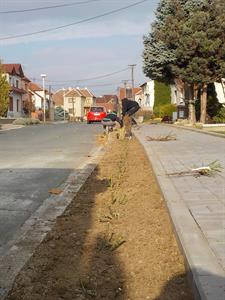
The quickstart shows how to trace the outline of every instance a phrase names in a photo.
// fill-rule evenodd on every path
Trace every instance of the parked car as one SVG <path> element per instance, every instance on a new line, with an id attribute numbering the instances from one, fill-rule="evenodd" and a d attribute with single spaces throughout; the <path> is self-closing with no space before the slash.
<path id="1" fill-rule="evenodd" d="M 89 109 L 91 110 L 87 113 L 87 123 L 89 124 L 93 122 L 101 122 L 103 118 L 105 118 L 107 114 L 105 108 L 103 107 L 97 106 L 93 106 Z"/>
<path id="2" fill-rule="evenodd" d="M 55 121 L 59 121 L 64 120 L 64 109 L 61 107 L 56 107 L 54 113 L 54 119 Z M 69 119 L 69 115 L 67 111 L 65 111 L 65 119 L 67 120 Z"/>

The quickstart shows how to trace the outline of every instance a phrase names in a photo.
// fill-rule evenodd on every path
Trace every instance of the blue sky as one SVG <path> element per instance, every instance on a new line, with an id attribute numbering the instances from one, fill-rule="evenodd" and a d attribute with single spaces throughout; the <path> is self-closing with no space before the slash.
<path id="1" fill-rule="evenodd" d="M 131 79 L 130 69 L 103 79 L 78 82 L 76 80 L 98 76 L 118 71 L 126 68 L 128 64 L 137 64 L 135 71 L 135 85 L 141 84 L 145 79 L 142 69 L 142 60 L 141 56 L 143 48 L 142 37 L 150 30 L 150 25 L 154 19 L 154 12 L 160 0 L 149 0 L 139 5 L 109 16 L 100 18 L 81 24 L 50 32 L 14 39 L 0 40 L 0 57 L 4 63 L 21 63 L 25 73 L 30 79 L 35 79 L 39 83 L 41 73 L 47 74 L 47 84 L 51 84 L 54 89 L 70 86 L 90 87 L 96 95 L 115 93 L 117 86 L 122 85 L 121 80 Z M 97 0 L 97 1 L 65 7 L 21 13 L 7 14 L 0 14 L 0 38 L 19 34 L 28 33 L 64 25 L 95 16 L 138 2 L 138 0 Z M 86 1 L 88 0 L 28 0 L 1 0 L 0 5 L 0 12 L 21 9 L 26 9 Z"/>

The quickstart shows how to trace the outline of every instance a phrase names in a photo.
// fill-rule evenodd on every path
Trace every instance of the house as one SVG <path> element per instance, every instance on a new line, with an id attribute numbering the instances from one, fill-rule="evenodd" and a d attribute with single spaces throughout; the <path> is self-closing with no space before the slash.
<path id="1" fill-rule="evenodd" d="M 77 90 L 85 97 L 84 112 L 85 117 L 86 115 L 90 110 L 90 107 L 95 104 L 95 100 L 96 98 L 92 92 L 87 88 L 79 88 L 78 86 Z"/>
<path id="2" fill-rule="evenodd" d="M 63 107 L 64 105 L 64 95 L 67 94 L 65 93 L 69 91 L 69 89 L 65 90 L 67 89 L 60 89 L 56 91 L 53 95 L 52 100 L 54 101 L 55 105 L 55 107 Z"/>
<path id="3" fill-rule="evenodd" d="M 217 94 L 217 98 L 220 103 L 225 104 L 225 79 L 221 79 L 223 80 L 219 83 L 214 83 L 216 92 Z"/>
<path id="4" fill-rule="evenodd" d="M 118 99 L 120 103 L 123 98 L 125 98 L 132 99 L 134 95 L 135 95 L 140 91 L 142 90 L 141 87 L 136 87 L 132 89 L 131 87 L 125 87 L 127 88 L 123 87 L 124 88 L 120 87 L 119 87 L 118 90 Z"/>
<path id="5" fill-rule="evenodd" d="M 43 109 L 44 105 L 44 95 L 43 88 L 41 87 L 37 84 L 33 82 L 29 82 L 28 87 L 29 94 L 30 92 L 32 96 L 33 105 L 34 103 L 35 110 Z M 51 98 L 52 94 L 47 90 L 45 90 L 46 105 L 46 109 L 49 109 L 49 102 Z"/>
<path id="6" fill-rule="evenodd" d="M 118 97 L 115 95 L 104 95 L 100 97 L 97 97 L 95 101 L 96 105 L 96 106 L 100 106 L 105 107 L 105 108 L 107 112 L 112 111 L 118 111 Z"/>
<path id="7" fill-rule="evenodd" d="M 71 118 L 74 120 L 81 120 L 83 119 L 85 115 L 85 111 L 84 106 L 85 108 L 85 100 L 86 100 L 85 96 L 81 93 L 79 89 L 70 88 L 65 94 L 64 96 L 65 98 L 64 102 L 65 106 L 64 108 L 69 114 L 70 118 Z"/>
<path id="8" fill-rule="evenodd" d="M 26 92 L 26 93 L 22 95 L 22 103 L 23 111 L 24 115 L 28 117 L 31 116 L 31 113 L 34 107 L 32 99 L 32 96 L 30 92 L 29 91 L 29 85 L 31 81 L 25 76 L 22 81 L 22 87 Z"/>
<path id="9" fill-rule="evenodd" d="M 8 110 L 7 117 L 14 118 L 18 118 L 23 116 L 24 115 L 23 106 L 24 102 L 27 98 L 27 93 L 26 88 L 29 81 L 25 76 L 22 68 L 21 64 L 2 64 L 3 72 L 10 86 L 9 102 L 9 106 Z"/>
<path id="10" fill-rule="evenodd" d="M 85 117 L 91 106 L 95 104 L 95 100 L 96 98 L 92 92 L 87 88 L 82 88 L 76 87 L 78 88 L 74 88 L 60 89 L 55 92 L 52 98 L 54 102 L 56 107 L 64 107 L 65 104 L 65 110 L 69 113 L 70 117 L 81 118 Z M 74 103 L 74 108 L 73 106 Z"/>
<path id="11" fill-rule="evenodd" d="M 28 85 L 28 89 L 31 95 L 32 100 L 36 111 L 37 110 L 40 108 L 43 108 L 44 99 L 43 96 L 43 91 L 41 87 L 35 83 L 34 82 L 30 82 Z"/>
<path id="12" fill-rule="evenodd" d="M 142 97 L 140 97 L 140 105 L 143 110 L 148 110 L 153 111 L 154 104 L 155 100 L 155 87 L 154 80 L 150 80 L 144 83 L 140 86 L 142 90 Z"/>

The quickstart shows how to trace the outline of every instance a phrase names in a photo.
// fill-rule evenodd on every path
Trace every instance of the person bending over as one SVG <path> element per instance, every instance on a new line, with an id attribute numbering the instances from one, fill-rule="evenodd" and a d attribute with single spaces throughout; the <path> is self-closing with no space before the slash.
<path id="1" fill-rule="evenodd" d="M 131 116 L 135 114 L 140 108 L 139 104 L 136 101 L 132 100 L 127 99 L 129 98 L 124 98 L 121 100 L 122 104 L 122 113 L 123 119 L 126 115 L 127 116 L 131 117 L 132 123 L 136 125 L 137 124 L 136 122 Z"/>

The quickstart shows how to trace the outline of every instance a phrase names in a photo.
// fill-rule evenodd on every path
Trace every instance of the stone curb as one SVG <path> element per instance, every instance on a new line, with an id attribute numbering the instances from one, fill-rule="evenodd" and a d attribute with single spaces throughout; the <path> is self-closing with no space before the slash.
<path id="1" fill-rule="evenodd" d="M 200 129 L 195 128 L 191 128 L 184 126 L 170 124 L 160 123 L 160 125 L 173 127 L 174 128 L 187 130 L 195 132 L 204 134 L 218 137 L 223 138 L 225 138 L 225 134 L 216 133 L 212 132 L 205 131 Z"/>
<path id="2" fill-rule="evenodd" d="M 105 152 L 105 146 L 100 146 L 90 154 L 90 158 L 79 166 L 79 169 L 71 173 L 65 182 L 59 188 L 64 191 L 59 195 L 53 195 L 46 199 L 36 212 L 34 212 L 30 218 L 25 222 L 18 234 L 20 238 L 12 240 L 11 246 L 7 254 L 2 257 L 0 255 L 0 300 L 4 300 L 11 288 L 15 278 L 26 263 L 33 254 L 36 248 L 44 239 L 55 223 L 58 216 L 62 215 L 65 210 L 85 183 L 88 178 L 95 169 Z"/>
<path id="3" fill-rule="evenodd" d="M 137 130 L 135 135 L 142 145 L 151 163 L 157 180 L 166 204 L 175 232 L 179 245 L 184 255 L 194 290 L 195 299 L 208 300 L 225 300 L 225 271 L 218 262 L 213 252 L 209 247 L 208 243 L 183 200 L 180 194 L 175 187 L 169 177 L 165 175 L 166 171 L 163 167 L 157 155 L 148 144 L 148 148 L 146 149 L 147 145 Z"/>
<path id="4" fill-rule="evenodd" d="M 26 127 L 23 125 L 13 125 L 16 127 L 11 127 L 3 129 L 5 128 L 2 126 L 2 129 L 0 129 L 0 133 L 3 132 L 10 131 L 11 130 L 20 129 Z"/>

